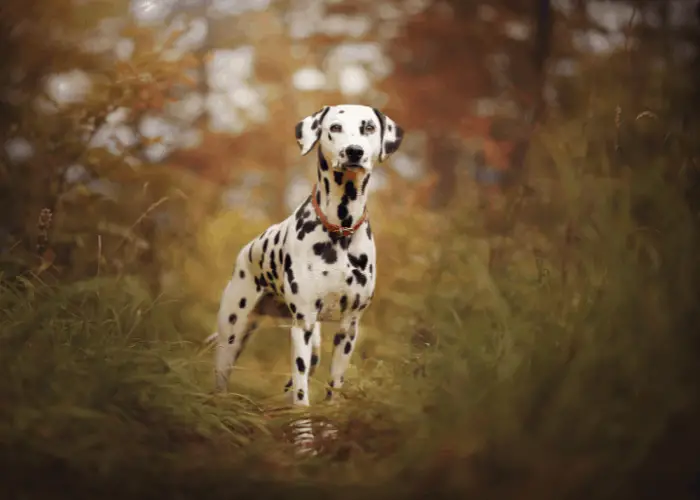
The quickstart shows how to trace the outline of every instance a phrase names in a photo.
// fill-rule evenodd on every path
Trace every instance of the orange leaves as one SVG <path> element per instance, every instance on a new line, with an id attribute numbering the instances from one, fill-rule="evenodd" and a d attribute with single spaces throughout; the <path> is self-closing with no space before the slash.
<path id="1" fill-rule="evenodd" d="M 176 30 L 169 34 L 166 40 L 159 40 L 152 30 L 131 26 L 124 30 L 122 34 L 131 38 L 134 42 L 133 56 L 128 60 L 119 61 L 115 64 L 106 84 L 112 89 L 112 98 L 117 101 L 117 105 L 131 107 L 137 111 L 161 111 L 170 99 L 170 90 L 175 87 L 196 88 L 198 84 L 193 72 L 199 69 L 202 63 L 198 57 L 191 53 L 185 53 L 173 58 L 163 56 L 169 49 L 173 49 L 174 44 L 182 34 L 181 30 Z"/>

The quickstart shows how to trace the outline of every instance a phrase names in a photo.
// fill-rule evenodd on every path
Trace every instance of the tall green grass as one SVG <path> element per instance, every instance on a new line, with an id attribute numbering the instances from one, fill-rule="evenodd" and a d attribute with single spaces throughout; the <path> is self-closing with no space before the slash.
<path id="1" fill-rule="evenodd" d="M 181 455 L 211 441 L 230 453 L 267 436 L 259 408 L 245 398 L 235 396 L 217 400 L 206 392 L 204 381 L 210 374 L 208 363 L 196 356 L 196 346 L 183 340 L 176 321 L 178 304 L 152 299 L 136 279 L 96 279 L 52 287 L 30 278 L 0 287 L 0 403 L 0 442 L 6 450 L 16 449 L 87 467 L 99 476 L 139 460 L 157 466 L 173 462 L 183 463 Z"/>

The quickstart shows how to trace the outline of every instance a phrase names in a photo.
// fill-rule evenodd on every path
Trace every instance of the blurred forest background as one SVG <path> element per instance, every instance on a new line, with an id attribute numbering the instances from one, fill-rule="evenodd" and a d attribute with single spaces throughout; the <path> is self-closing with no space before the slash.
<path id="1" fill-rule="evenodd" d="M 62 490 L 69 498 L 142 496 L 153 491 L 172 496 L 293 495 L 374 496 L 378 498 L 469 494 L 482 498 L 657 498 L 700 498 L 698 374 L 700 253 L 700 6 L 696 0 L 5 0 L 0 10 L 0 382 L 0 454 L 13 498 L 38 498 Z M 320 456 L 299 463 L 284 440 L 292 414 L 282 407 L 282 387 L 289 371 L 287 330 L 272 323 L 258 333 L 233 376 L 234 395 L 211 397 L 211 355 L 200 344 L 213 327 L 219 297 L 240 247 L 271 223 L 284 218 L 309 192 L 314 176 L 313 159 L 301 157 L 292 133 L 296 122 L 327 104 L 358 103 L 379 107 L 407 130 L 402 148 L 372 176 L 370 206 L 379 251 L 379 286 L 340 403 L 312 407 L 313 418 L 337 427 L 337 438 L 319 441 Z M 311 401 L 320 401 L 325 376 L 317 375 Z"/>

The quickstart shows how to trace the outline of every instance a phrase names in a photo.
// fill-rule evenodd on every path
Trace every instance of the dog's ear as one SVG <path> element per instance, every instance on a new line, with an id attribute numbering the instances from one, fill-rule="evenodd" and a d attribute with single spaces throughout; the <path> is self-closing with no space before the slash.
<path id="1" fill-rule="evenodd" d="M 379 158 L 380 163 L 385 161 L 388 157 L 399 149 L 403 139 L 403 129 L 399 126 L 390 118 L 378 110 L 373 108 L 380 124 L 380 140 L 381 144 Z"/>
<path id="2" fill-rule="evenodd" d="M 322 109 L 298 122 L 295 128 L 296 139 L 301 151 L 302 156 L 310 152 L 318 141 L 321 133 L 321 125 L 325 116 L 330 108 L 330 106 L 324 106 Z"/>

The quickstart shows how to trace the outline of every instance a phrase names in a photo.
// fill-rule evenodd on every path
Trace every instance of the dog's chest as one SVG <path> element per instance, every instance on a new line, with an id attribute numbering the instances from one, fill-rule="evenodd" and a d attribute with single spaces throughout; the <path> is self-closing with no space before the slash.
<path id="1" fill-rule="evenodd" d="M 347 251 L 342 251 L 337 253 L 337 257 L 335 261 L 330 263 L 315 255 L 311 255 L 306 267 L 307 271 L 307 278 L 313 282 L 315 290 L 319 293 L 347 293 L 352 289 L 357 288 L 352 285 L 360 285 L 356 283 L 357 265 L 356 259 Z M 367 264 L 365 264 L 365 272 L 367 269 Z M 363 262 L 368 259 L 366 256 Z"/>
<path id="2" fill-rule="evenodd" d="M 337 251 L 337 259 L 330 263 L 314 254 L 307 262 L 304 274 L 316 299 L 320 299 L 323 305 L 323 310 L 320 316 L 320 320 L 332 320 L 341 316 L 347 311 L 355 310 L 363 304 L 367 303 L 372 294 L 374 286 L 374 249 L 370 243 L 366 248 L 359 245 L 355 245 L 349 249 Z"/>

